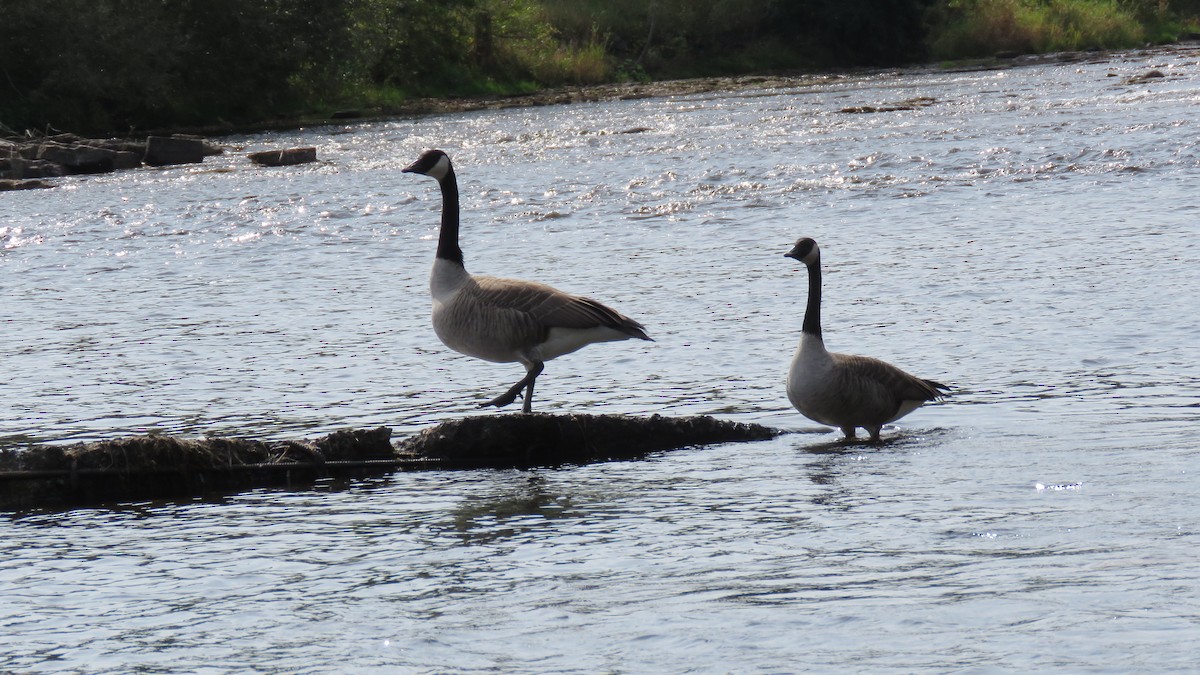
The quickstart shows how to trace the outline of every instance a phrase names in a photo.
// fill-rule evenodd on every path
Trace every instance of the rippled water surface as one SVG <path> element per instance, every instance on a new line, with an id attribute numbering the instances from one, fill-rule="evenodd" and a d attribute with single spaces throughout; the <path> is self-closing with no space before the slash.
<path id="1" fill-rule="evenodd" d="M 1181 48 L 995 71 L 881 73 L 682 97 L 469 113 L 226 139 L 231 151 L 202 165 L 70 179 L 60 189 L 0 195 L 0 443 L 67 442 L 149 433 L 294 438 L 387 424 L 397 436 L 468 414 L 521 376 L 520 367 L 473 361 L 442 348 L 429 325 L 428 277 L 441 207 L 433 180 L 398 172 L 427 147 L 442 147 L 454 156 L 463 196 L 463 245 L 471 271 L 540 280 L 596 297 L 643 321 L 656 341 L 598 345 L 547 364 L 534 405 L 543 412 L 709 414 L 796 431 L 773 441 L 679 450 L 636 461 L 522 471 L 419 472 L 298 491 L 257 491 L 206 501 L 4 515 L 0 528 L 0 669 L 21 672 L 551 672 L 1188 670 L 1200 659 L 1200 524 L 1200 247 L 1200 52 Z M 826 343 L 835 350 L 874 355 L 956 387 L 952 399 L 917 411 L 887 431 L 884 446 L 845 445 L 789 408 L 782 384 L 804 311 L 805 272 L 782 255 L 799 235 L 816 237 L 824 250 Z M 321 164 L 285 169 L 252 169 L 244 152 L 297 144 L 317 145 Z M 889 105 L 928 97 L 912 110 L 853 115 L 842 108 Z M 1166 76 L 1140 85 L 1125 80 L 1155 67 Z"/>

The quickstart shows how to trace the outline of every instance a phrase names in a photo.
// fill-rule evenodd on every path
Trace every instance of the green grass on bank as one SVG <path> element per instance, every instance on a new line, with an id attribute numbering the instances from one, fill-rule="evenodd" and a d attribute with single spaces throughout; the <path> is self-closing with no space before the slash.
<path id="1" fill-rule="evenodd" d="M 990 56 L 1001 52 L 1040 53 L 1097 49 L 1119 49 L 1175 40 L 1185 29 L 1185 23 L 1166 11 L 1167 3 L 1138 3 L 1116 0 L 955 0 L 933 11 L 934 23 L 928 41 L 932 58 L 946 60 Z"/>

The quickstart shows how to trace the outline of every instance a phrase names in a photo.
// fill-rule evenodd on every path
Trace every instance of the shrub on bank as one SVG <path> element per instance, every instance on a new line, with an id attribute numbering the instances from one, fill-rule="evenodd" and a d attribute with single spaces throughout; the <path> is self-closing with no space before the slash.
<path id="1" fill-rule="evenodd" d="M 1000 52 L 1036 53 L 1083 50 L 1097 48 L 1126 48 L 1145 43 L 1148 30 L 1127 4 L 1114 0 L 955 0 L 933 12 L 935 31 L 930 34 L 931 55 L 940 59 L 952 59 L 991 56 Z"/>

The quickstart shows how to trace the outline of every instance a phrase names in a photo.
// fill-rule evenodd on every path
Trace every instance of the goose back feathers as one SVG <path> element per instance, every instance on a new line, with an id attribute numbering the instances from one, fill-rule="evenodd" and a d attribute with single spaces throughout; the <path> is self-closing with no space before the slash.
<path id="1" fill-rule="evenodd" d="M 444 344 L 458 352 L 492 362 L 545 361 L 574 351 L 590 343 L 621 340 L 633 337 L 650 340 L 641 324 L 592 299 L 568 294 L 544 284 L 482 275 L 461 275 L 458 284 L 439 283 L 438 267 L 445 265 L 439 261 L 435 263 L 433 324 L 435 331 Z"/>

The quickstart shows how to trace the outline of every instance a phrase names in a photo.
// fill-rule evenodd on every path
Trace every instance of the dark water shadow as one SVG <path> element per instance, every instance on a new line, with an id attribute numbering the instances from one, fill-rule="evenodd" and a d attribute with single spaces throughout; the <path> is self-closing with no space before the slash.
<path id="1" fill-rule="evenodd" d="M 75 504 L 50 504 L 10 510 L 0 510 L 0 520 L 47 525 L 70 524 L 75 517 L 107 514 L 111 518 L 137 520 L 145 520 L 162 517 L 175 517 L 177 509 L 201 506 L 224 506 L 246 502 L 247 497 L 266 497 L 268 502 L 270 495 L 278 495 L 282 498 L 292 498 L 298 496 L 355 491 L 389 490 L 390 475 L 359 478 L 324 477 L 311 480 L 297 481 L 290 485 L 276 485 L 239 489 L 215 490 L 196 495 L 137 500 L 108 500 Z"/>
<path id="2" fill-rule="evenodd" d="M 857 458 L 867 455 L 907 455 L 920 450 L 941 445 L 956 435 L 956 430 L 948 428 L 894 431 L 877 442 L 861 438 L 848 440 L 842 439 L 821 442 L 795 448 L 804 454 L 818 456 L 817 461 L 811 463 L 810 481 L 826 489 L 812 497 L 812 503 L 825 509 L 849 510 L 858 504 L 857 491 L 843 484 L 843 480 L 849 468 L 857 463 Z"/>
<path id="3" fill-rule="evenodd" d="M 873 450 L 914 449 L 936 444 L 953 436 L 954 429 L 937 427 L 928 429 L 898 429 L 885 427 L 885 433 L 879 441 L 873 441 L 862 435 L 853 439 L 839 438 L 835 440 L 824 440 L 798 449 L 811 454 L 840 454 Z"/>
<path id="4" fill-rule="evenodd" d="M 540 529 L 549 521 L 581 517 L 582 513 L 574 507 L 574 501 L 570 495 L 564 493 L 562 484 L 551 485 L 540 471 L 508 471 L 503 485 L 495 485 L 483 495 L 466 495 L 461 504 L 448 513 L 449 519 L 440 530 L 456 538 L 461 545 L 478 545 L 521 536 L 529 532 Z"/>

